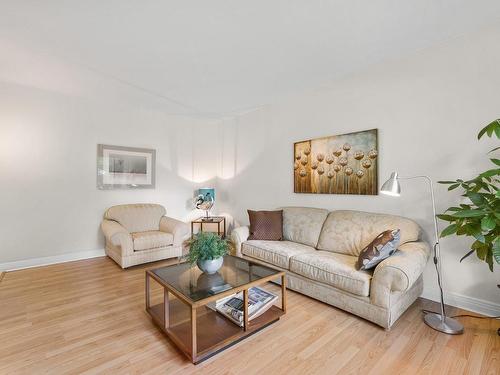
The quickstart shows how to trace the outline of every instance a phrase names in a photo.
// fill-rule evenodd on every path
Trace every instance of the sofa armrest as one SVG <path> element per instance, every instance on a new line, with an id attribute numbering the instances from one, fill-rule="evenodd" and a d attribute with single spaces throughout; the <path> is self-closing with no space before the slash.
<path id="1" fill-rule="evenodd" d="M 107 241 L 111 242 L 115 246 L 120 247 L 123 255 L 133 253 L 133 242 L 131 234 L 120 224 L 116 221 L 104 219 L 101 224 L 101 228 Z"/>
<path id="2" fill-rule="evenodd" d="M 160 221 L 160 231 L 161 231 L 173 234 L 173 246 L 181 245 L 189 236 L 189 232 L 190 230 L 188 224 L 184 222 L 165 216 L 163 216 Z"/>
<path id="3" fill-rule="evenodd" d="M 235 251 L 237 256 L 241 256 L 241 247 L 242 243 L 246 241 L 250 235 L 248 226 L 240 226 L 242 227 L 235 228 L 231 233 L 231 239 L 235 247 Z"/>
<path id="4" fill-rule="evenodd" d="M 391 297 L 392 292 L 405 292 L 415 283 L 423 272 L 428 260 L 430 253 L 430 249 L 427 243 L 423 242 L 412 242 L 401 245 L 396 253 L 392 256 L 379 263 L 375 269 L 371 283 L 371 288 L 370 297 L 373 304 L 387 308 L 390 308 Z"/>

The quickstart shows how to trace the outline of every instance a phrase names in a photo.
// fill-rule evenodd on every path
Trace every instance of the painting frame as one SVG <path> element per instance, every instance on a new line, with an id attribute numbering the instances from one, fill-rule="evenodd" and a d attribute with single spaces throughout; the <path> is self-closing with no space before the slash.
<path id="1" fill-rule="evenodd" d="M 378 195 L 378 161 L 379 157 L 378 128 L 371 129 L 300 141 L 293 143 L 293 161 L 294 193 L 307 194 L 336 194 L 359 195 Z"/>
<path id="2" fill-rule="evenodd" d="M 156 150 L 154 149 L 121 146 L 102 144 L 97 144 L 97 188 L 101 190 L 124 189 L 154 189 L 156 185 Z"/>

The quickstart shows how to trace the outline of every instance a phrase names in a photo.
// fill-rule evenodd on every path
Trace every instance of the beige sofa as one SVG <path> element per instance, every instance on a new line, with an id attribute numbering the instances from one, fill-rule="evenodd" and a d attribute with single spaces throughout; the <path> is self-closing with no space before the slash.
<path id="1" fill-rule="evenodd" d="M 106 241 L 105 250 L 106 254 L 119 264 L 123 269 L 135 265 L 169 258 L 182 256 L 182 244 L 189 236 L 189 227 L 186 223 L 167 217 L 165 208 L 157 204 L 129 204 L 114 206 L 106 210 L 101 226 Z"/>
<path id="2" fill-rule="evenodd" d="M 421 230 L 417 224 L 409 219 L 397 216 L 354 211 L 330 211 L 315 208 L 287 207 L 283 210 L 283 241 L 271 241 L 247 240 L 249 233 L 248 227 L 241 227 L 234 229 L 231 236 L 236 246 L 237 255 L 250 258 L 286 271 L 288 288 L 304 294 L 352 313 L 388 329 L 420 295 L 423 288 L 422 273 L 430 255 L 429 246 L 420 240 Z M 388 229 L 401 229 L 401 243 L 397 252 L 379 264 L 374 271 L 357 271 L 354 266 L 360 251 L 382 232 Z"/>

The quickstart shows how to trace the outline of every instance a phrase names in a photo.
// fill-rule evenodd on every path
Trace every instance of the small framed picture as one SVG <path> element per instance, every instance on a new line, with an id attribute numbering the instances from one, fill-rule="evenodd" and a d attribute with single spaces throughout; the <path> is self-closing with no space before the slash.
<path id="1" fill-rule="evenodd" d="M 137 148 L 99 144 L 97 158 L 97 187 L 100 189 L 136 189 L 155 188 L 155 179 L 156 151 L 152 149 Z"/>

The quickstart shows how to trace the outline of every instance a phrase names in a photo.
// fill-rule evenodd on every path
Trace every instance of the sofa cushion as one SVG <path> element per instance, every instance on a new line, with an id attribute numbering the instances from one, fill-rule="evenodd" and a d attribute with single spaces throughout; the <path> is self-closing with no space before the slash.
<path id="1" fill-rule="evenodd" d="M 331 212 L 325 222 L 322 229 L 317 248 L 322 250 L 351 255 L 357 257 L 364 248 L 377 236 L 381 233 L 387 230 L 400 229 L 400 244 L 419 240 L 421 228 L 413 221 L 403 217 L 393 215 L 372 213 L 357 211 L 348 211 L 340 210 Z"/>
<path id="2" fill-rule="evenodd" d="M 316 253 L 309 253 L 297 254 L 290 259 L 290 271 L 306 277 L 310 279 L 324 283 L 353 294 L 361 296 L 369 296 L 370 286 L 370 281 L 373 275 L 368 271 L 357 271 L 354 266 L 358 258 L 353 256 L 323 251 L 316 251 Z"/>
<path id="3" fill-rule="evenodd" d="M 248 214 L 250 223 L 249 235 L 248 240 L 268 240 L 281 241 L 283 238 L 283 227 L 282 212 L 281 210 L 271 211 L 256 211 L 248 210 Z"/>
<path id="4" fill-rule="evenodd" d="M 394 230 L 388 230 L 381 233 L 368 245 L 360 253 L 357 261 L 355 267 L 358 270 L 366 270 L 375 268 L 379 263 L 390 256 L 395 253 L 399 245 L 400 237 L 400 232 L 399 228 Z"/>
<path id="5" fill-rule="evenodd" d="M 147 231 L 145 232 L 140 232 L 132 233 L 133 245 L 134 251 L 138 251 L 159 248 L 168 246 L 173 244 L 173 234 L 159 231 Z"/>
<path id="6" fill-rule="evenodd" d="M 165 215 L 166 211 L 163 206 L 156 204 L 129 204 L 125 205 L 119 205 L 111 207 L 105 212 L 104 217 L 105 219 L 117 221 L 130 232 L 158 231 L 161 217 Z"/>
<path id="7" fill-rule="evenodd" d="M 296 242 L 313 247 L 317 246 L 322 227 L 328 214 L 328 210 L 316 208 L 298 207 L 283 207 L 283 236 L 284 240 Z"/>
<path id="8" fill-rule="evenodd" d="M 271 241 L 251 240 L 243 243 L 242 246 L 242 254 L 252 257 L 285 269 L 289 269 L 290 262 L 290 258 L 295 255 L 306 253 L 315 253 L 316 251 L 313 247 L 289 241 Z"/>

